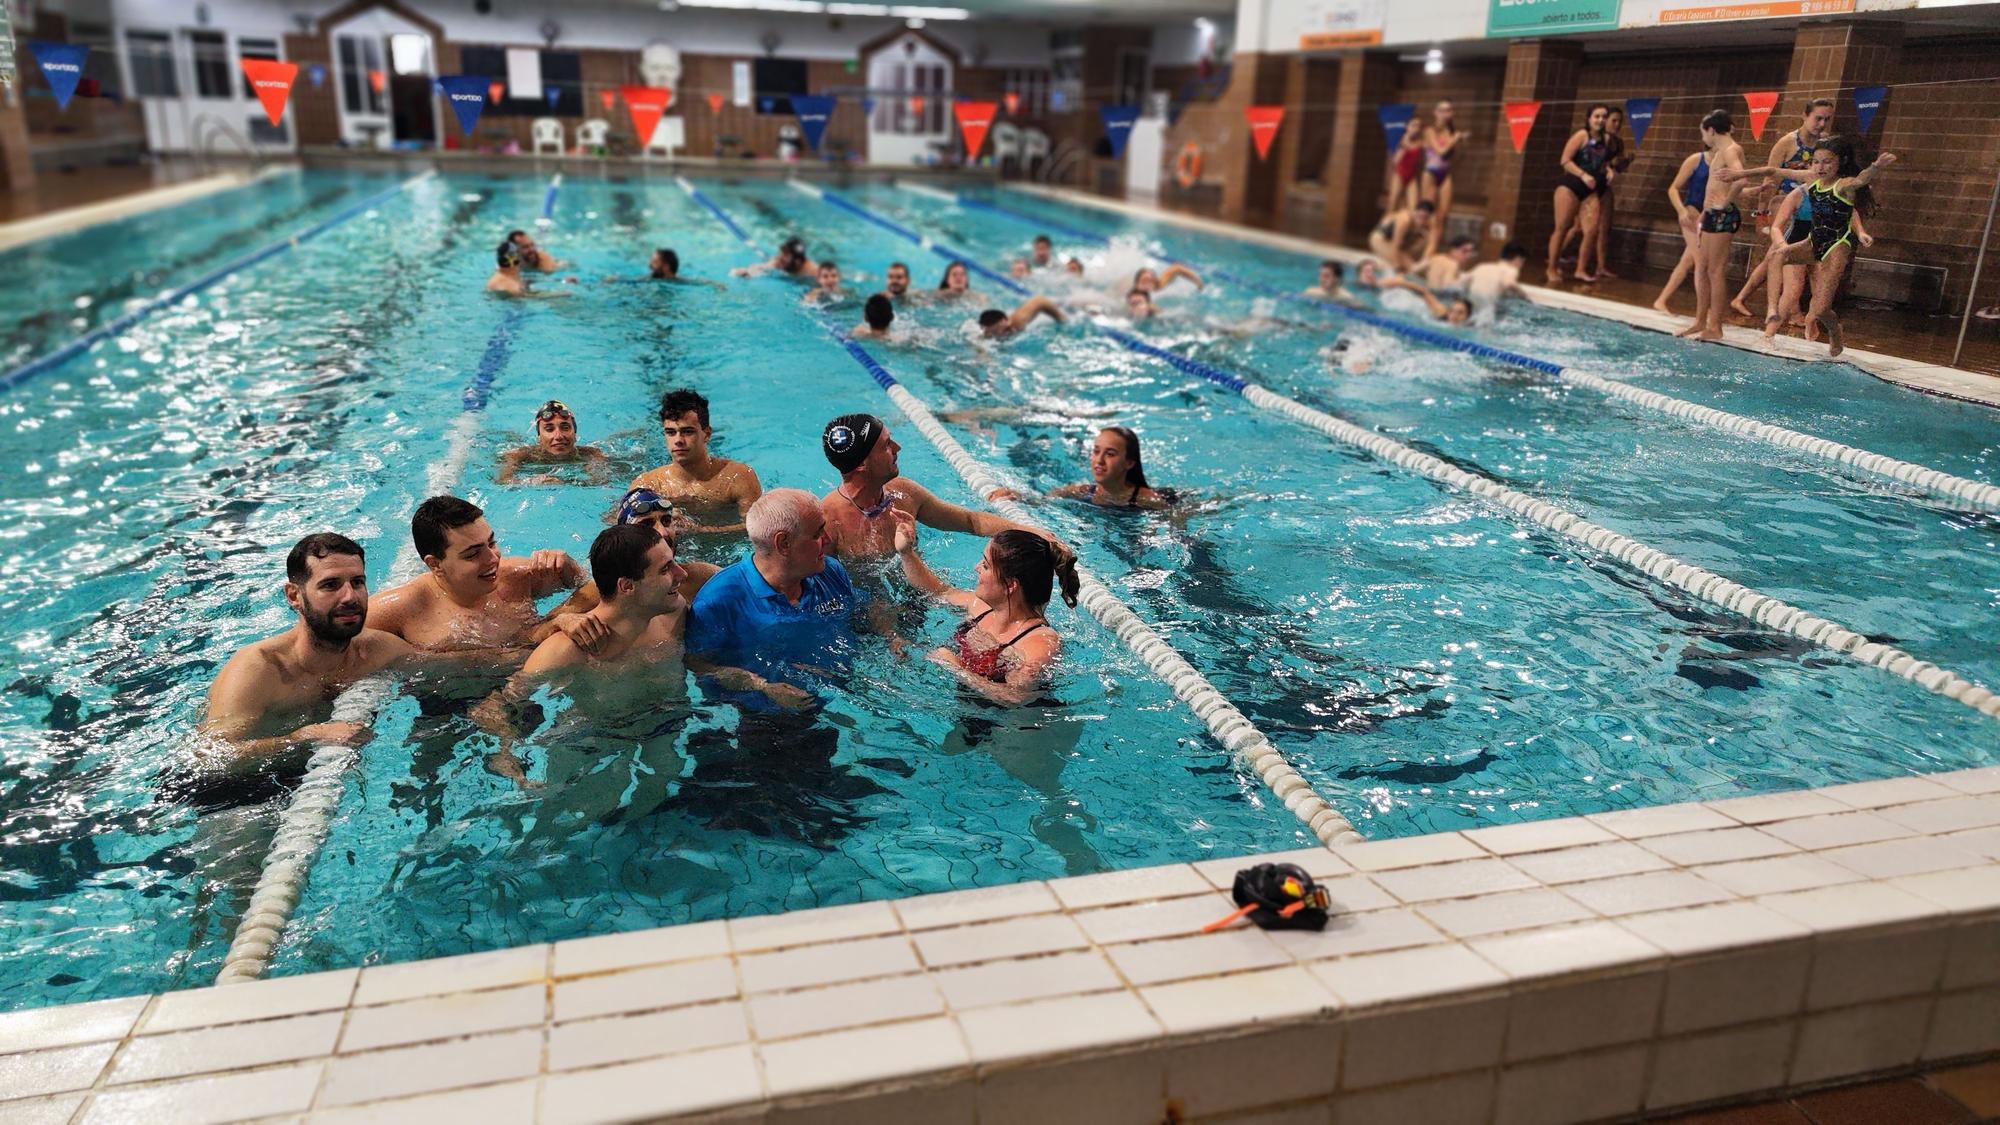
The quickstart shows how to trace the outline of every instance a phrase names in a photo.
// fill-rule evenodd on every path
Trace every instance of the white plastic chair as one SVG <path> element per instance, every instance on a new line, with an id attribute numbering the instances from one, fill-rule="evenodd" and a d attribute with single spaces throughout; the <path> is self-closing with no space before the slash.
<path id="1" fill-rule="evenodd" d="M 1018 161 L 1021 155 L 1021 128 L 1011 123 L 1002 121 L 994 123 L 989 134 L 996 168 L 1004 173 L 1007 161 L 1011 159 Z"/>
<path id="2" fill-rule="evenodd" d="M 649 157 L 657 153 L 671 159 L 685 146 L 685 134 L 684 119 L 679 115 L 661 117 L 652 137 L 646 143 L 644 154 Z"/>
<path id="3" fill-rule="evenodd" d="M 548 117 L 534 119 L 531 125 L 531 155 L 540 155 L 545 147 L 551 149 L 557 156 L 563 153 L 563 127 L 557 119 Z"/>
<path id="4" fill-rule="evenodd" d="M 578 125 L 576 129 L 576 142 L 578 149 L 586 151 L 606 146 L 610 129 L 609 121 L 599 118 L 590 118 Z"/>
<path id="5" fill-rule="evenodd" d="M 1022 131 L 1020 157 L 1023 173 L 1028 175 L 1038 160 L 1046 160 L 1050 154 L 1050 139 L 1046 133 L 1038 129 L 1029 128 Z"/>

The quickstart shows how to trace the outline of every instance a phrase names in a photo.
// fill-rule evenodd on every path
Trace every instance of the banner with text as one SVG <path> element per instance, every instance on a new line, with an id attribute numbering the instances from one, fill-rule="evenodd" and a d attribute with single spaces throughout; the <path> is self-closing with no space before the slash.
<path id="1" fill-rule="evenodd" d="M 296 78 L 298 66 L 294 63 L 245 58 L 240 61 L 244 73 L 273 127 L 279 125 Z"/>
<path id="2" fill-rule="evenodd" d="M 1625 115 L 1633 136 L 1634 148 L 1643 144 L 1643 137 L 1654 121 L 1661 99 L 1657 97 L 1648 98 L 1628 98 L 1625 103 Z"/>
<path id="3" fill-rule="evenodd" d="M 1760 140 L 1765 126 L 1780 96 L 1779 91 L 1765 91 L 1763 92 L 1747 92 L 1743 95 L 1746 100 L 1753 139 Z"/>
<path id="4" fill-rule="evenodd" d="M 1599 30 L 1614 29 L 1619 26 L 1620 0 L 1489 0 L 1486 34 L 1491 37 L 1563 34 Z"/>
<path id="5" fill-rule="evenodd" d="M 1517 154 L 1523 151 L 1526 140 L 1532 129 L 1542 103 L 1538 101 L 1508 102 L 1502 109 Z"/>
<path id="6" fill-rule="evenodd" d="M 1384 131 L 1386 146 L 1393 152 L 1399 148 L 1416 115 L 1417 109 L 1416 104 L 1395 104 L 1378 107 L 1378 118 Z"/>
<path id="7" fill-rule="evenodd" d="M 1857 122 L 1860 131 L 1864 136 L 1868 134 L 1873 120 L 1885 101 L 1888 90 L 1887 86 L 1858 87 L 1855 92 Z"/>
<path id="8" fill-rule="evenodd" d="M 1294 0 L 1293 5 L 1276 5 L 1271 17 L 1274 21 L 1285 18 L 1282 14 L 1289 6 L 1297 48 L 1303 50 L 1335 50 L 1376 46 L 1382 43 L 1387 17 L 1387 0 Z M 1275 42 L 1285 42 L 1274 35 Z"/>
<path id="9" fill-rule="evenodd" d="M 999 107 L 997 101 L 959 101 L 952 106 L 965 143 L 967 164 L 976 160 Z"/>
<path id="10" fill-rule="evenodd" d="M 437 78 L 438 83 L 445 91 L 444 97 L 454 114 L 464 136 L 470 137 L 484 109 L 495 96 L 495 90 L 504 91 L 504 85 L 476 75 L 448 75 Z"/>
<path id="11" fill-rule="evenodd" d="M 635 86 L 620 86 L 619 93 L 625 101 L 632 120 L 635 133 L 642 148 L 650 144 L 661 117 L 672 103 L 673 93 L 671 89 L 659 87 Z"/>
<path id="12" fill-rule="evenodd" d="M 88 45 L 39 41 L 31 41 L 28 45 L 31 53 L 39 65 L 60 109 L 65 110 L 83 76 L 83 70 L 89 49 Z"/>
<path id="13" fill-rule="evenodd" d="M 1695 0 L 1624 0 L 1620 24 L 1627 28 L 1842 14 L 1853 13 L 1860 8 L 1881 9 L 1918 7 L 1918 0 L 1738 0 L 1734 2 L 1700 3 Z"/>
<path id="14" fill-rule="evenodd" d="M 1259 160 L 1266 158 L 1284 117 L 1285 107 L 1281 105 L 1246 107 L 1246 116 Z"/>
<path id="15" fill-rule="evenodd" d="M 1133 127 L 1139 115 L 1139 107 L 1126 105 L 1107 105 L 1100 108 L 1100 114 L 1114 159 L 1121 159 Z"/>

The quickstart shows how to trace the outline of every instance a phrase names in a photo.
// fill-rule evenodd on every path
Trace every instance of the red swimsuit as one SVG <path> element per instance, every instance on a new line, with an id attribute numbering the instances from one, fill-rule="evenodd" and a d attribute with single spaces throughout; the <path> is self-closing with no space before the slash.
<path id="1" fill-rule="evenodd" d="M 991 613 L 990 609 L 960 625 L 954 635 L 961 664 L 967 671 L 995 682 L 1004 682 L 1007 674 L 999 668 L 1002 654 L 1025 636 L 1047 626 L 1046 621 L 1038 621 L 1005 642 L 983 649 L 974 649 L 970 643 L 973 626 Z"/>

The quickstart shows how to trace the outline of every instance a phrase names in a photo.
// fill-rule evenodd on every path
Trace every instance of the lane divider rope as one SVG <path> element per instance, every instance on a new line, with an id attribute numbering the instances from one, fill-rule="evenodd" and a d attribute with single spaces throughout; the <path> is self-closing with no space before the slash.
<path id="1" fill-rule="evenodd" d="M 562 181 L 562 173 L 558 172 L 553 175 L 546 192 L 545 197 L 542 217 L 544 221 L 551 221 L 558 194 Z"/>
<path id="2" fill-rule="evenodd" d="M 1213 275 L 1256 292 L 1331 312 L 1420 342 L 1528 369 L 1676 418 L 1708 425 L 1780 448 L 1812 455 L 1885 477 L 1977 507 L 2000 511 L 2000 485 L 1979 481 L 1750 418 L 1525 355 L 1475 343 L 1438 330 L 1415 326 L 1256 282 L 1217 268 Z M 1107 237 L 960 194 L 953 198 L 960 207 L 997 214 L 1106 246 L 1110 241 Z"/>
<path id="3" fill-rule="evenodd" d="M 1290 764 L 1269 738 L 1164 639 L 1093 575 L 1079 565 L 1079 603 L 1170 687 L 1225 748 L 1257 775 L 1284 806 L 1327 845 L 1358 843 L 1364 838 Z M 823 328 L 873 379 L 977 495 L 1018 523 L 1042 528 L 1032 513 L 1016 501 L 992 498 L 993 493 L 1008 486 L 958 442 L 929 409 L 862 346 L 825 321 Z M 684 181 L 682 188 L 727 222 L 726 214 Z"/>
<path id="4" fill-rule="evenodd" d="M 259 877 L 216 977 L 216 986 L 259 980 L 265 973 L 299 901 L 309 873 L 325 843 L 345 791 L 345 774 L 361 758 L 359 749 L 327 743 L 313 749 L 303 778 L 280 818 Z M 474 375 L 461 394 L 461 411 L 449 431 L 447 454 L 426 469 L 426 497 L 449 492 L 458 482 L 469 458 L 494 379 L 506 363 L 522 309 L 510 307 L 490 339 Z M 389 698 L 389 679 L 378 674 L 348 686 L 334 702 L 331 721 L 369 723 Z M 391 566 L 388 580 L 394 585 L 416 577 L 424 569 L 413 542 L 405 541 Z"/>
<path id="5" fill-rule="evenodd" d="M 1575 513 L 1468 472 L 1384 436 L 1321 412 L 1214 366 L 1153 345 L 1119 330 L 1098 324 L 1098 330 L 1132 351 L 1158 359 L 1185 373 L 1214 382 L 1240 394 L 1259 407 L 1285 415 L 1327 435 L 1431 479 L 1471 493 L 1709 603 L 1876 667 L 1993 717 L 2000 718 L 2000 697 L 1976 682 L 1889 645 L 1868 641 L 1865 636 L 1583 519 Z"/>
<path id="6" fill-rule="evenodd" d="M 435 175 L 435 171 L 426 171 L 399 184 L 371 195 L 300 231 L 255 250 L 87 332 L 52 352 L 24 363 L 0 377 L 0 391 L 10 389 L 59 366 L 104 340 L 127 330 L 152 314 L 209 288 L 227 277 L 294 248 L 390 199 L 414 185 Z"/>

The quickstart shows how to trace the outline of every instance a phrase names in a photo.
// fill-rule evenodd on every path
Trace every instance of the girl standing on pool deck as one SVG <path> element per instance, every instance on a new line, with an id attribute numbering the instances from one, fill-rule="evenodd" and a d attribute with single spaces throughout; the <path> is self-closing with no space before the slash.
<path id="1" fill-rule="evenodd" d="M 1605 190 L 1609 182 L 1607 164 L 1610 149 L 1605 129 L 1610 107 L 1600 103 L 1588 108 L 1585 127 L 1576 131 L 1566 144 L 1561 157 L 1560 166 L 1564 174 L 1552 196 L 1556 228 L 1550 237 L 1546 265 L 1546 279 L 1551 284 L 1559 284 L 1564 278 L 1557 265 L 1558 254 L 1574 228 L 1581 203 Z"/>
<path id="2" fill-rule="evenodd" d="M 1422 130 L 1422 165 L 1418 182 L 1421 200 L 1433 204 L 1435 211 L 1430 226 L 1425 256 L 1429 258 L 1437 253 L 1452 204 L 1452 160 L 1466 135 L 1455 126 L 1453 104 L 1450 99 L 1441 99 L 1433 109 L 1433 122 Z"/>

